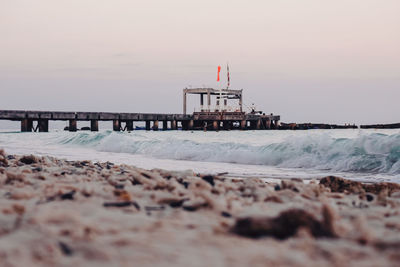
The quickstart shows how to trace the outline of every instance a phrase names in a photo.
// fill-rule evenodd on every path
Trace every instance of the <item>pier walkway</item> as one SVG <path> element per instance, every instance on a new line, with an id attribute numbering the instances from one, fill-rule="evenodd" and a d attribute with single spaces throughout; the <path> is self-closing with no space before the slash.
<path id="1" fill-rule="evenodd" d="M 4 120 L 21 121 L 21 132 L 29 132 L 33 131 L 48 132 L 49 128 L 49 121 L 69 121 L 68 131 L 77 131 L 77 121 L 90 121 L 90 131 L 99 131 L 99 121 L 112 121 L 113 131 L 134 131 L 134 122 L 144 122 L 146 130 L 174 130 L 180 129 L 185 130 L 229 130 L 236 129 L 249 130 L 276 129 L 281 116 L 273 115 L 250 114 L 242 112 L 199 112 L 191 114 L 168 114 L 146 113 L 122 113 L 100 112 L 71 112 L 49 111 L 6 110 L 0 110 L 0 120 Z M 159 126 L 162 121 L 162 127 Z"/>

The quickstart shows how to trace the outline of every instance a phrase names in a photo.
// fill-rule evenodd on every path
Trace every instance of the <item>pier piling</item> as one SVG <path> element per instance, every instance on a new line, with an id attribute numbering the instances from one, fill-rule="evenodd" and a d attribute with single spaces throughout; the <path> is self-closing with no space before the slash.
<path id="1" fill-rule="evenodd" d="M 113 131 L 120 131 L 121 129 L 121 127 L 120 120 L 113 120 Z"/>
<path id="2" fill-rule="evenodd" d="M 218 131 L 219 129 L 219 121 L 213 121 L 213 130 Z"/>
<path id="3" fill-rule="evenodd" d="M 159 127 L 159 121 L 157 120 L 156 119 L 153 123 L 153 131 L 158 131 Z"/>
<path id="4" fill-rule="evenodd" d="M 188 126 L 188 130 L 193 130 L 194 126 L 194 121 L 192 120 L 190 120 Z"/>
<path id="5" fill-rule="evenodd" d="M 247 122 L 246 120 L 242 120 L 240 123 L 240 126 L 241 130 L 246 130 Z"/>
<path id="6" fill-rule="evenodd" d="M 177 130 L 177 121 L 176 120 L 172 120 L 171 123 L 171 129 L 173 130 Z"/>
<path id="7" fill-rule="evenodd" d="M 22 120 L 21 121 L 21 132 L 31 132 L 33 127 L 33 121 L 29 119 L 24 119 Z"/>
<path id="8" fill-rule="evenodd" d="M 90 127 L 91 131 L 99 131 L 98 120 L 91 120 L 90 123 L 91 126 Z"/>
<path id="9" fill-rule="evenodd" d="M 76 132 L 77 130 L 77 121 L 72 119 L 69 120 L 69 125 L 68 130 L 71 132 Z"/>
<path id="10" fill-rule="evenodd" d="M 39 133 L 40 132 L 48 132 L 48 130 L 49 120 L 45 119 L 40 119 L 38 122 Z"/>
<path id="11" fill-rule="evenodd" d="M 133 121 L 131 120 L 127 121 L 126 122 L 126 130 L 129 131 L 133 131 L 134 127 L 133 126 Z"/>

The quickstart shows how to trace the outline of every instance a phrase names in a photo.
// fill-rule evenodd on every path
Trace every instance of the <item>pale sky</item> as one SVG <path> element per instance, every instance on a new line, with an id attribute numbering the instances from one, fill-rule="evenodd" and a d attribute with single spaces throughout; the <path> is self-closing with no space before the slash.
<path id="1" fill-rule="evenodd" d="M 268 113 L 281 114 L 283 122 L 372 123 L 400 122 L 400 0 L 342 0 L 208 1 L 170 0 L 164 1 L 105 0 L 0 0 L 0 109 L 24 109 L 47 110 L 146 112 L 182 113 L 182 89 L 186 87 L 217 86 L 216 77 L 217 66 L 231 65 L 231 89 L 244 89 L 244 101 L 248 105 L 254 102 L 258 108 Z"/>

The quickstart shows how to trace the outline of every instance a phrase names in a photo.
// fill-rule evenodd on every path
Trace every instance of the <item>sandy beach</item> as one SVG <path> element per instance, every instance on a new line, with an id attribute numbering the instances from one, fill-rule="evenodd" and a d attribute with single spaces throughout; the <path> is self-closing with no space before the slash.
<path id="1" fill-rule="evenodd" d="M 180 171 L 146 170 L 126 165 L 116 165 L 110 162 L 70 161 L 48 157 L 6 155 L 5 151 L 0 151 L 0 266 L 224 266 L 400 266 L 400 185 L 388 183 L 363 184 L 335 177 L 328 177 L 305 184 L 299 179 L 283 180 L 278 184 L 255 178 L 237 179 Z"/>

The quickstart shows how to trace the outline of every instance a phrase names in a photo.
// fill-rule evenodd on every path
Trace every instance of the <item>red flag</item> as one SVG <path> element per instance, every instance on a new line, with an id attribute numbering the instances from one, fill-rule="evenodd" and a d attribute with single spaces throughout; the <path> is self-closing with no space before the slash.
<path id="1" fill-rule="evenodd" d="M 218 72 L 217 81 L 220 81 L 220 76 L 221 66 L 218 66 Z"/>

